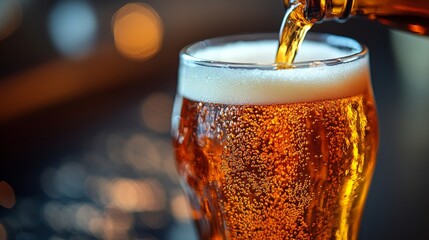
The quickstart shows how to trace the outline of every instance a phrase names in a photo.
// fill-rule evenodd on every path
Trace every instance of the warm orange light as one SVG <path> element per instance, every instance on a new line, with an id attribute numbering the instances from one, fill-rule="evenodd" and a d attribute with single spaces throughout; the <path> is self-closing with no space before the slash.
<path id="1" fill-rule="evenodd" d="M 165 195 L 163 187 L 158 183 L 154 180 L 134 180 L 123 178 L 125 179 L 116 179 L 111 183 L 110 188 L 110 204 L 114 207 L 126 212 L 158 211 L 164 208 L 165 201 Z"/>
<path id="2" fill-rule="evenodd" d="M 142 3 L 129 3 L 122 7 L 114 14 L 112 22 L 114 38 L 116 47 L 120 53 L 127 57 L 135 59 L 146 59 L 156 54 L 161 48 L 163 36 L 163 30 L 161 18 L 159 16 L 149 5 Z"/>
<path id="3" fill-rule="evenodd" d="M 109 240 L 124 239 L 130 239 L 129 234 L 129 230 L 134 223 L 134 218 L 130 215 L 118 209 L 108 209 L 105 214 L 106 216 L 105 218 L 98 222 L 100 228 L 98 229 L 103 239 Z"/>
<path id="4" fill-rule="evenodd" d="M 426 28 L 420 25 L 414 24 L 409 24 L 408 27 L 409 30 L 415 33 L 422 35 L 426 34 Z"/>
<path id="5" fill-rule="evenodd" d="M 11 208 L 15 205 L 16 201 L 15 194 L 12 187 L 7 183 L 3 181 L 1 182 L 0 183 L 0 206 L 6 208 L 10 209 Z"/>
<path id="6" fill-rule="evenodd" d="M 134 168 L 143 172 L 148 173 L 152 172 L 157 171 L 161 168 L 162 161 L 160 151 L 155 144 L 153 139 L 149 137 L 139 133 L 138 133 L 131 136 L 125 143 L 123 150 L 124 161 Z"/>
<path id="7" fill-rule="evenodd" d="M 140 200 L 140 195 L 144 194 L 139 187 L 134 181 L 127 179 L 122 179 L 120 180 L 116 180 L 113 184 L 111 190 L 111 198 L 114 205 L 123 210 L 128 211 L 132 211 L 139 210 L 146 204 L 139 201 L 146 199 L 142 198 Z"/>
<path id="8" fill-rule="evenodd" d="M 171 209 L 172 213 L 176 220 L 178 220 L 180 222 L 186 222 L 190 221 L 191 218 L 188 204 L 187 200 L 184 194 L 177 194 L 172 200 L 170 204 Z"/>

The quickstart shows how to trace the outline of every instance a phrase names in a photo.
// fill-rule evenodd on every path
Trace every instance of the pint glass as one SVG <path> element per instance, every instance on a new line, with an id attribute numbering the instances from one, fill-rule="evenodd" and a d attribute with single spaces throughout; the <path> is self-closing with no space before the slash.
<path id="1" fill-rule="evenodd" d="M 172 134 L 178 170 L 191 206 L 192 216 L 195 221 L 200 239 L 357 239 L 361 215 L 375 165 L 378 140 L 377 118 L 369 71 L 369 58 L 367 48 L 352 39 L 329 35 L 309 34 L 301 47 L 295 64 L 286 66 L 274 63 L 278 41 L 275 35 L 246 35 L 212 39 L 196 43 L 185 48 L 180 55 L 178 87 L 172 119 Z"/>

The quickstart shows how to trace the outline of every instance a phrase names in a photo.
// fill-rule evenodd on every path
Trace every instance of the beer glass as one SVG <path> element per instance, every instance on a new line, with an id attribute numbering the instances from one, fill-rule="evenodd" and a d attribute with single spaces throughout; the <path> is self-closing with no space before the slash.
<path id="1" fill-rule="evenodd" d="M 378 141 L 378 131 L 375 105 L 370 78 L 368 49 L 352 39 L 338 36 L 310 33 L 302 45 L 295 64 L 291 65 L 274 64 L 278 41 L 275 35 L 258 34 L 218 38 L 199 42 L 186 47 L 180 54 L 179 79 L 172 119 L 172 135 L 178 169 L 189 201 L 200 239 L 357 239 L 361 215 L 374 168 Z"/>

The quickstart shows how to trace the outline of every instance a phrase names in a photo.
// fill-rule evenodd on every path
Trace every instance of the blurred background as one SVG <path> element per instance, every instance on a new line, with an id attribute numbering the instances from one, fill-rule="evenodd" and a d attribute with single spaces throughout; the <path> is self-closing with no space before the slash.
<path id="1" fill-rule="evenodd" d="M 169 136 L 170 116 L 176 84 L 179 50 L 189 43 L 215 36 L 260 32 L 278 32 L 284 12 L 281 0 L 155 0 L 137 1 L 115 0 L 0 0 L 0 240 L 11 239 L 25 240 L 46 239 L 52 240 L 71 239 L 197 239 L 176 172 Z M 427 239 L 427 227 L 429 223 L 429 129 L 429 39 L 392 31 L 380 25 L 354 18 L 344 23 L 326 23 L 315 26 L 311 31 L 332 33 L 352 37 L 366 44 L 370 48 L 372 79 L 378 106 L 381 132 L 381 139 L 377 165 L 362 222 L 360 239 Z"/>

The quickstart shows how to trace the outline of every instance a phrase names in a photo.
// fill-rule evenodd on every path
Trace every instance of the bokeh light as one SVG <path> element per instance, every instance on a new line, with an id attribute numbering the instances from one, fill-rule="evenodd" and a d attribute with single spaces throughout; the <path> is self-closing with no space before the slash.
<path id="1" fill-rule="evenodd" d="M 145 212 L 141 214 L 140 214 L 139 218 L 144 225 L 145 227 L 149 227 L 151 229 L 161 229 L 167 225 L 168 223 L 169 215 L 164 211 L 156 211 L 152 212 Z"/>
<path id="2" fill-rule="evenodd" d="M 187 222 L 191 219 L 189 205 L 186 197 L 183 193 L 178 191 L 172 199 L 170 203 L 170 205 L 172 213 L 176 220 L 180 222 Z"/>
<path id="3" fill-rule="evenodd" d="M 5 228 L 0 222 L 0 240 L 4 240 L 8 239 L 7 233 Z"/>
<path id="4" fill-rule="evenodd" d="M 150 138 L 145 135 L 141 134 L 135 134 L 126 141 L 123 151 L 125 161 L 129 164 L 134 168 L 147 173 L 156 171 L 160 169 L 162 160 L 159 151 L 156 146 Z"/>
<path id="5" fill-rule="evenodd" d="M 102 219 L 102 213 L 95 207 L 89 204 L 82 204 L 78 209 L 76 213 L 75 220 L 77 225 L 79 229 L 84 231 L 85 232 L 90 233 L 92 232 L 91 225 L 92 222 Z"/>
<path id="6" fill-rule="evenodd" d="M 70 1 L 64 0 L 58 3 L 53 9 L 49 17 L 49 26 L 50 34 L 54 45 L 62 54 L 73 58 L 86 56 L 94 45 L 97 32 L 97 21 L 93 7 L 83 0 Z"/>
<path id="7" fill-rule="evenodd" d="M 159 150 L 162 161 L 161 164 L 162 162 L 161 170 L 168 175 L 171 181 L 171 182 L 179 184 L 179 179 L 177 171 L 176 164 L 174 157 L 172 148 L 170 138 L 166 138 L 169 140 L 164 139 L 160 139 L 160 140 L 154 142 L 155 146 Z"/>
<path id="8" fill-rule="evenodd" d="M 153 56 L 160 50 L 163 39 L 163 31 L 162 20 L 153 8 L 146 4 L 142 3 L 129 3 L 119 9 L 114 15 L 112 21 L 112 25 L 115 43 L 116 47 L 121 54 L 129 58 L 136 59 L 146 59 Z"/>
<path id="9" fill-rule="evenodd" d="M 109 194 L 110 202 L 112 206 L 127 212 L 158 211 L 163 209 L 165 205 L 166 200 L 165 191 L 161 184 L 156 180 L 153 179 L 143 180 L 119 179 L 115 179 L 111 184 L 109 190 Z"/>
<path id="10" fill-rule="evenodd" d="M 17 219 L 23 228 L 29 229 L 34 228 L 38 228 L 36 227 L 40 226 L 40 221 L 38 221 L 38 218 L 40 214 L 40 209 L 41 207 L 39 203 L 33 199 L 29 198 L 23 199 L 22 198 L 17 201 L 17 206 L 14 208 L 16 208 L 18 213 L 17 215 Z"/>
<path id="11" fill-rule="evenodd" d="M 170 229 L 170 225 L 186 227 L 187 231 L 191 228 L 187 202 L 185 197 L 180 189 L 169 133 L 169 122 L 173 99 L 164 92 L 152 92 L 146 96 L 137 108 L 140 112 L 140 119 L 131 130 L 121 129 L 114 131 L 101 132 L 94 137 L 92 147 L 79 154 L 68 154 L 56 160 L 54 165 L 46 166 L 40 174 L 40 184 L 47 200 L 46 202 L 38 202 L 31 198 L 19 201 L 14 209 L 18 218 L 7 218 L 5 222 L 7 227 L 11 229 L 25 228 L 30 229 L 47 227 L 53 234 L 46 239 L 70 239 L 71 236 L 86 239 L 142 239 L 169 239 L 170 233 L 161 231 L 166 228 Z M 172 236 L 179 234 L 182 228 L 178 228 Z M 20 232 L 20 237 L 30 236 L 24 232 Z M 193 231 L 188 239 L 195 239 Z"/>
<path id="12" fill-rule="evenodd" d="M 173 104 L 173 100 L 168 94 L 161 92 L 157 92 L 152 94 L 145 98 L 142 104 L 141 108 L 143 121 L 146 126 L 152 130 L 156 132 L 163 133 L 168 133 L 170 129 L 171 112 Z"/>
<path id="13" fill-rule="evenodd" d="M 113 205 L 125 211 L 130 212 L 139 211 L 143 210 L 146 206 L 146 202 L 143 196 L 147 194 L 147 189 L 138 185 L 136 182 L 129 179 L 118 179 L 112 183 L 110 190 L 110 199 Z"/>
<path id="14" fill-rule="evenodd" d="M 61 204 L 56 202 L 48 202 L 43 208 L 42 212 L 45 220 L 51 228 L 58 232 L 60 232 L 68 228 L 69 224 L 68 223 L 69 216 L 67 216 L 65 211 L 64 210 L 65 207 Z"/>
<path id="15" fill-rule="evenodd" d="M 0 207 L 8 208 L 8 209 L 12 208 L 15 204 L 16 203 L 16 199 L 15 194 L 13 189 L 7 182 L 3 181 L 1 181 L 0 184 Z"/>
<path id="16" fill-rule="evenodd" d="M 107 155 L 110 159 L 116 163 L 121 163 L 123 159 L 122 152 L 122 150 L 126 140 L 122 137 L 118 135 L 113 135 L 113 134 L 106 137 L 106 151 Z"/>
<path id="17" fill-rule="evenodd" d="M 51 167 L 47 167 L 42 173 L 41 178 L 41 187 L 45 194 L 51 198 L 58 198 L 61 196 L 59 192 L 57 191 L 56 186 L 54 179 L 55 179 L 57 174 L 57 170 Z"/>
<path id="18" fill-rule="evenodd" d="M 76 162 L 70 161 L 61 166 L 58 170 L 54 179 L 55 184 L 57 191 L 66 196 L 70 198 L 79 198 L 83 196 L 84 192 L 83 185 L 84 187 L 84 182 L 86 174 L 85 170 L 82 165 Z"/>
<path id="19" fill-rule="evenodd" d="M 21 2 L 18 0 L 1 0 L 0 3 L 0 41 L 4 39 L 9 36 L 12 32 L 16 30 L 20 23 L 22 18 L 22 9 Z"/>
<path id="20" fill-rule="evenodd" d="M 50 196 L 52 198 L 58 198 L 62 196 L 66 196 L 70 198 L 78 198 L 83 196 L 84 192 L 83 188 L 86 174 L 84 167 L 77 162 L 69 161 L 61 166 L 59 169 L 50 168 L 46 168 L 43 172 L 41 178 L 41 184 L 42 188 L 46 195 Z"/>
<path id="21" fill-rule="evenodd" d="M 90 199 L 99 205 L 106 206 L 109 204 L 108 193 L 109 180 L 106 178 L 94 176 L 90 176 L 86 178 L 85 184 L 86 192 L 89 198 Z"/>
<path id="22" fill-rule="evenodd" d="M 130 215 L 118 209 L 111 208 L 107 210 L 106 214 L 106 218 L 102 221 L 97 224 L 103 224 L 98 226 L 99 230 L 104 240 L 105 239 L 129 239 L 128 234 L 129 229 L 133 226 L 134 222 L 134 218 Z"/>

